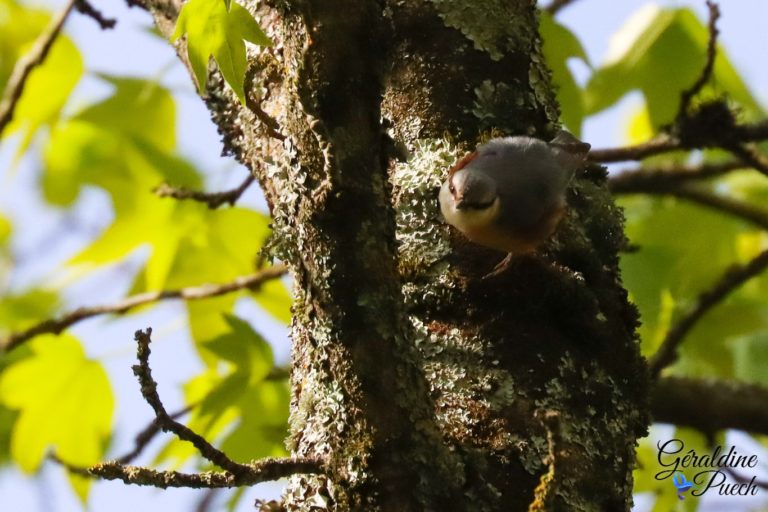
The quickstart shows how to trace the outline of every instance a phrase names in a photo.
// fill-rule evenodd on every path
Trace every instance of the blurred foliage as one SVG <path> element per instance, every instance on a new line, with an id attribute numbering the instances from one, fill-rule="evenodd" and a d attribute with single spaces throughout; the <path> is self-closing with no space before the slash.
<path id="1" fill-rule="evenodd" d="M 674 198 L 637 195 L 617 198 L 625 210 L 627 237 L 638 250 L 622 256 L 622 274 L 632 300 L 639 306 L 643 322 L 639 332 L 644 355 L 652 356 L 675 321 L 694 305 L 700 293 L 708 289 L 730 265 L 746 262 L 768 247 L 768 234 L 742 220 Z M 706 25 L 688 8 L 663 9 L 650 4 L 636 12 L 613 37 L 607 61 L 595 68 L 575 101 L 569 101 L 575 86 L 564 60 L 583 57 L 568 31 L 544 17 L 542 26 L 554 40 L 544 46 L 560 47 L 547 55 L 553 67 L 553 79 L 559 88 L 564 120 L 574 130 L 572 123 L 611 107 L 632 91 L 641 91 L 644 102 L 626 121 L 626 143 L 637 144 L 650 139 L 673 121 L 679 109 L 681 93 L 694 83 L 704 68 L 709 34 Z M 726 301 L 707 313 L 689 334 L 680 349 L 680 360 L 666 372 L 693 377 L 712 377 L 768 384 L 768 300 L 768 276 L 757 277 L 734 292 Z M 693 103 L 714 99 L 726 100 L 744 122 L 764 117 L 764 112 L 720 46 L 711 79 Z M 638 448 L 638 468 L 635 472 L 635 491 L 653 499 L 653 511 L 695 511 L 699 504 L 698 498 L 679 500 L 672 482 L 653 478 L 659 470 L 656 444 L 646 437 Z M 761 205 L 768 199 L 768 184 L 762 175 L 744 170 L 701 184 L 707 190 Z M 722 151 L 690 152 L 680 151 L 648 158 L 642 165 L 653 166 L 723 160 Z M 670 437 L 678 437 L 699 454 L 712 453 L 699 432 L 679 429 Z"/>
<path id="2" fill-rule="evenodd" d="M 258 253 L 269 232 L 269 216 L 243 206 L 210 211 L 204 204 L 159 198 L 151 190 L 163 182 L 202 190 L 206 176 L 176 151 L 176 102 L 169 91 L 152 80 L 101 75 L 96 76 L 113 89 L 105 99 L 83 105 L 70 97 L 86 71 L 79 51 L 69 38 L 59 37 L 45 63 L 33 73 L 1 142 L 16 141 L 16 155 L 38 163 L 40 199 L 63 214 L 75 212 L 85 189 L 96 190 L 110 201 L 109 226 L 79 250 L 57 273 L 89 277 L 98 269 L 118 265 L 143 250 L 145 255 L 127 294 L 228 281 L 254 271 Z M 290 387 L 284 378 L 273 378 L 273 350 L 249 320 L 234 315 L 236 305 L 247 299 L 280 322 L 289 322 L 291 298 L 284 284 L 277 279 L 259 289 L 186 303 L 189 330 L 204 369 L 184 385 L 185 401 L 194 406 L 186 423 L 239 461 L 284 453 Z M 641 91 L 645 103 L 627 119 L 627 143 L 647 140 L 676 117 L 681 93 L 695 81 L 704 65 L 708 35 L 706 27 L 690 9 L 649 7 L 640 10 L 614 35 L 608 60 L 599 67 L 590 62 L 576 34 L 544 13 L 541 18 L 544 56 L 552 70 L 566 127 L 578 134 L 585 119 L 612 106 L 632 91 Z M 40 336 L 14 352 L 0 356 L 0 464 L 13 463 L 26 472 L 36 472 L 49 449 L 70 463 L 86 465 L 113 455 L 108 449 L 115 398 L 101 362 L 87 357 L 79 340 L 67 334 Z M 627 235 L 640 250 L 622 257 L 623 278 L 644 319 L 640 332 L 643 353 L 652 354 L 675 321 L 730 264 L 745 261 L 768 247 L 768 235 L 743 221 L 675 199 L 631 195 L 620 199 L 627 216 Z M 668 372 L 683 375 L 729 378 L 768 385 L 768 300 L 768 277 L 752 280 L 703 318 L 682 348 L 680 361 Z M 173 38 L 183 37 L 198 85 L 204 90 L 211 56 L 227 82 L 243 102 L 247 41 L 260 45 L 272 44 L 243 6 L 218 0 L 192 0 L 184 5 Z M 39 276 L 36 286 L 11 287 L 14 265 L 13 241 L 26 227 L 0 215 L 0 337 L 28 327 L 70 307 L 49 276 Z M 47 11 L 19 5 L 15 0 L 0 0 L 0 88 L 5 86 L 14 63 L 25 53 L 51 18 Z M 721 47 L 712 79 L 698 99 L 725 98 L 748 121 L 764 113 Z M 652 495 L 656 511 L 695 511 L 698 500 L 679 501 L 670 482 L 656 480 L 656 447 L 646 438 L 639 446 L 635 491 Z M 754 173 L 742 170 L 705 184 L 710 190 L 759 204 L 768 201 L 768 184 Z M 156 463 L 179 468 L 197 455 L 192 445 L 172 439 L 155 454 Z M 693 153 L 679 152 L 651 158 L 645 164 L 723 159 L 719 152 Z M 674 434 L 702 453 L 708 449 L 698 433 L 678 429 Z M 586 64 L 589 78 L 581 85 L 570 68 L 574 58 Z M 74 490 L 85 500 L 88 484 L 73 477 Z"/>
<path id="3" fill-rule="evenodd" d="M 112 210 L 99 214 L 109 224 L 55 273 L 69 280 L 39 276 L 36 286 L 13 287 L 15 236 L 26 227 L 0 215 L 0 337 L 26 328 L 74 306 L 61 299 L 62 290 L 48 284 L 92 276 L 99 269 L 119 265 L 142 249 L 145 255 L 126 294 L 226 282 L 254 272 L 263 241 L 269 236 L 269 217 L 244 206 L 211 210 L 201 203 L 160 198 L 151 191 L 161 183 L 203 190 L 205 177 L 196 166 L 178 154 L 176 136 L 176 102 L 169 90 L 152 80 L 91 74 L 111 88 L 111 93 L 95 103 L 71 95 L 85 73 L 82 56 L 71 40 L 61 35 L 44 63 L 32 73 L 10 123 L 0 140 L 4 145 L 14 143 L 18 157 L 37 163 L 41 201 L 65 215 L 74 215 L 85 189 L 96 190 L 108 198 Z M 253 301 L 279 322 L 288 323 L 291 297 L 282 281 L 276 279 L 260 288 L 187 303 L 189 331 L 204 367 L 202 374 L 191 377 L 184 390 L 189 404 L 195 404 L 189 424 L 224 448 L 232 457 L 243 462 L 263 456 L 285 454 L 289 392 L 286 378 L 269 378 L 275 364 L 269 344 L 246 321 L 233 315 L 235 307 L 244 300 Z M 86 357 L 80 340 L 64 334 L 39 336 L 13 352 L 0 356 L 0 464 L 12 462 L 25 472 L 35 473 L 51 451 L 69 463 L 86 466 L 108 458 L 115 397 L 101 361 Z M 186 32 L 190 54 L 197 52 L 206 71 L 209 54 L 214 56 L 227 79 L 242 99 L 245 67 L 244 39 L 261 44 L 270 43 L 244 8 L 234 3 L 228 8 L 219 0 L 228 25 L 215 27 L 220 18 L 201 20 L 193 8 L 212 2 L 203 0 L 187 3 L 180 31 Z M 15 62 L 29 49 L 50 19 L 49 13 L 7 0 L 0 0 L 0 87 L 4 87 Z M 188 443 L 173 441 L 159 452 L 157 459 L 181 465 L 196 453 Z M 74 491 L 86 501 L 88 481 L 71 475 Z M 200 39 L 212 25 L 224 40 Z"/>

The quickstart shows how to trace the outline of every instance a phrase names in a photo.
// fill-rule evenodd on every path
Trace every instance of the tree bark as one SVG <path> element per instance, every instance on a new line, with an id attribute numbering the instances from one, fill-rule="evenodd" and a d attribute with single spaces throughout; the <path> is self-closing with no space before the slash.
<path id="1" fill-rule="evenodd" d="M 228 150 L 255 172 L 264 190 L 274 218 L 273 254 L 291 265 L 295 278 L 292 389 L 289 447 L 295 455 L 319 457 L 327 467 L 327 475 L 293 477 L 282 500 L 285 510 L 499 510 L 613 511 L 630 509 L 635 444 L 649 424 L 647 371 L 636 340 L 637 314 L 620 282 L 617 254 L 625 244 L 622 215 L 607 192 L 604 169 L 583 170 L 568 191 L 569 213 L 552 240 L 534 256 L 516 257 L 508 271 L 494 279 L 481 279 L 505 255 L 470 244 L 440 220 L 436 194 L 449 166 L 483 137 L 523 133 L 547 139 L 557 129 L 558 109 L 540 50 L 535 2 L 524 0 L 335 0 L 276 1 L 248 5 L 277 44 L 271 49 L 250 52 L 246 107 L 241 106 L 215 73 L 211 76 L 207 101 Z M 161 29 L 168 33 L 179 4 L 149 5 Z M 393 159 L 405 146 L 410 154 L 406 163 Z"/>

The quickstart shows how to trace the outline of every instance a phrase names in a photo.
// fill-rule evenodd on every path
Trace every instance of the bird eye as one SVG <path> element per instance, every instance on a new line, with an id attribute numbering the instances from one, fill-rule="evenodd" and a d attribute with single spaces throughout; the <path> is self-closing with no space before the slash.
<path id="1" fill-rule="evenodd" d="M 449 183 L 449 190 L 451 194 L 455 194 L 455 185 L 454 187 L 453 183 Z"/>

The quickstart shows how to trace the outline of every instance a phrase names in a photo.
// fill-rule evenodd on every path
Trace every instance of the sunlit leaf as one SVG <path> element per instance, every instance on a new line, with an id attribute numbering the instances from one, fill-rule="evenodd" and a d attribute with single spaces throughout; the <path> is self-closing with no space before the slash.
<path id="1" fill-rule="evenodd" d="M 12 122 L 8 125 L 6 134 L 22 130 L 22 142 L 17 151 L 21 153 L 27 149 L 32 137 L 41 126 L 57 122 L 61 111 L 84 72 L 84 65 L 79 50 L 69 38 L 60 35 L 56 40 L 44 62 L 33 70 L 24 86 L 23 92 L 15 108 Z M 57 84 L 53 88 L 50 84 Z"/>
<path id="2" fill-rule="evenodd" d="M 55 311 L 59 304 L 59 298 L 57 294 L 51 291 L 40 289 L 30 289 L 28 291 L 0 296 L 0 334 L 23 329 L 28 327 L 32 324 L 50 317 Z"/>
<path id="3" fill-rule="evenodd" d="M 645 98 L 651 123 L 655 130 L 671 122 L 678 111 L 681 92 L 692 85 L 700 75 L 705 62 L 708 37 L 707 28 L 689 8 L 663 9 L 650 4 L 634 14 L 631 18 L 613 37 L 608 59 L 605 64 L 594 73 L 586 88 L 586 109 L 588 114 L 599 112 L 612 105 L 630 91 L 640 90 Z M 749 113 L 756 114 L 760 112 L 759 106 L 730 62 L 724 50 L 720 47 L 714 68 L 711 85 L 706 86 L 703 93 L 705 97 L 725 93 Z"/>
<path id="4" fill-rule="evenodd" d="M 10 237 L 12 228 L 10 221 L 6 218 L 0 215 L 0 246 L 5 245 L 8 241 Z"/>
<path id="5" fill-rule="evenodd" d="M 0 404 L 0 465 L 3 465 L 10 461 L 10 448 L 12 429 L 18 418 L 18 413 Z"/>
<path id="6" fill-rule="evenodd" d="M 542 50 L 548 65 L 552 71 L 552 80 L 557 88 L 557 99 L 561 106 L 562 116 L 564 123 L 574 134 L 579 135 L 585 112 L 583 94 L 567 65 L 568 59 L 577 58 L 588 64 L 588 58 L 580 42 L 573 33 L 546 13 L 542 13 L 540 20 L 540 31 L 543 41 Z"/>
<path id="7" fill-rule="evenodd" d="M 190 0 L 183 5 L 171 40 L 176 40 L 186 33 L 187 53 L 200 90 L 205 92 L 209 58 L 213 56 L 224 78 L 243 104 L 245 100 L 244 82 L 247 61 L 244 40 L 262 46 L 271 46 L 271 41 L 264 33 L 249 11 L 234 1 L 228 7 L 224 0 Z"/>
<path id="8" fill-rule="evenodd" d="M 13 428 L 11 442 L 11 457 L 25 472 L 32 473 L 38 470 L 49 449 L 53 449 L 58 456 L 72 464 L 86 466 L 98 462 L 103 456 L 111 428 L 114 405 L 114 400 L 107 374 L 99 363 L 87 358 L 79 342 L 71 336 L 44 335 L 30 342 L 33 354 L 6 368 L 0 375 L 0 403 L 11 409 L 20 411 Z M 76 489 L 83 498 L 88 487 L 79 481 Z"/>
<path id="9" fill-rule="evenodd" d="M 768 386 L 768 372 L 766 372 L 765 365 L 768 360 L 768 331 L 757 332 L 740 338 L 733 339 L 731 346 L 734 360 L 735 377 L 741 380 L 766 386 Z"/>
<path id="10" fill-rule="evenodd" d="M 293 300 L 284 283 L 280 280 L 275 279 L 271 281 L 264 283 L 254 295 L 254 298 L 260 306 L 278 320 L 286 324 L 290 323 L 291 317 L 291 307 Z"/>
<path id="11" fill-rule="evenodd" d="M 29 49 L 33 42 L 47 25 L 50 19 L 50 13 L 43 9 L 29 7 L 13 0 L 0 0 L 0 90 L 4 88 L 18 58 Z"/>
<path id="12" fill-rule="evenodd" d="M 78 114 L 75 119 L 122 134 L 128 137 L 146 141 L 156 148 L 169 151 L 176 146 L 175 103 L 169 91 L 156 82 L 143 79 L 117 77 L 106 75 L 100 76 L 115 87 L 113 95 L 103 101 L 89 107 Z"/>

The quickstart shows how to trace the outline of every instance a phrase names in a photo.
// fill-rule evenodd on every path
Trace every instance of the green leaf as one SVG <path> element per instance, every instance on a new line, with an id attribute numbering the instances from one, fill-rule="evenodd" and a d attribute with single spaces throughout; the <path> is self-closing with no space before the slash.
<path id="1" fill-rule="evenodd" d="M 18 413 L 9 409 L 2 405 L 0 405 L 0 465 L 2 465 L 9 461 L 10 457 L 10 449 L 12 429 L 18 418 Z"/>
<path id="2" fill-rule="evenodd" d="M 13 119 L 7 128 L 6 134 L 22 131 L 22 142 L 17 150 L 18 155 L 28 148 L 34 134 L 44 125 L 51 125 L 58 121 L 61 111 L 84 72 L 84 65 L 79 50 L 69 38 L 60 35 L 56 40 L 44 62 L 33 70 L 24 86 L 23 92 L 15 109 Z"/>
<path id="3" fill-rule="evenodd" d="M 287 423 L 289 410 L 290 391 L 287 381 L 264 381 L 256 385 L 248 388 L 238 402 L 240 407 L 242 417 L 237 427 L 222 441 L 222 448 L 226 453 L 230 453 L 237 461 L 246 462 L 265 457 L 286 455 L 286 450 L 284 444 L 288 431 Z"/>
<path id="4" fill-rule="evenodd" d="M 5 368 L 0 377 L 0 402 L 9 409 L 18 410 L 19 415 L 12 432 L 11 445 L 11 457 L 25 472 L 32 473 L 38 470 L 50 447 L 65 461 L 82 466 L 92 465 L 102 459 L 111 430 L 114 400 L 106 372 L 98 362 L 87 359 L 79 342 L 71 336 L 44 335 L 30 342 L 33 354 Z M 88 488 L 80 481 L 76 487 L 81 499 Z"/>
<path id="5" fill-rule="evenodd" d="M 53 204 L 67 206 L 76 199 L 81 188 L 86 185 L 95 185 L 109 191 L 118 215 L 125 213 L 135 214 L 137 201 L 145 201 L 151 189 L 163 181 L 199 188 L 201 181 L 199 175 L 190 165 L 171 153 L 175 145 L 175 106 L 170 92 L 154 83 L 141 80 L 113 78 L 108 80 L 115 85 L 115 93 L 105 100 L 89 107 L 73 118 L 54 128 L 42 154 L 45 167 L 42 179 L 46 199 Z"/>
<path id="6" fill-rule="evenodd" d="M 12 230 L 12 225 L 8 219 L 0 215 L 0 247 L 6 244 L 10 238 Z"/>
<path id="7" fill-rule="evenodd" d="M 731 346 L 734 362 L 734 375 L 737 379 L 766 386 L 768 386 L 768 375 L 765 370 L 765 362 L 768 361 L 768 331 L 762 331 L 732 340 Z"/>
<path id="8" fill-rule="evenodd" d="M 626 94 L 634 90 L 640 90 L 645 98 L 652 125 L 656 129 L 672 121 L 678 110 L 681 92 L 691 86 L 700 75 L 705 62 L 708 37 L 707 28 L 689 8 L 662 9 L 654 5 L 649 5 L 635 13 L 613 38 L 609 57 L 605 65 L 595 72 L 586 87 L 586 109 L 588 114 L 593 114 L 611 106 Z M 732 65 L 723 49 L 719 47 L 712 77 L 712 85 L 707 85 L 702 93 L 705 98 L 724 92 L 753 116 L 759 113 L 761 109 Z"/>
<path id="9" fill-rule="evenodd" d="M 583 94 L 567 65 L 567 61 L 572 58 L 580 59 L 589 65 L 588 58 L 580 42 L 571 31 L 559 23 L 550 14 L 542 13 L 540 20 L 540 31 L 543 41 L 542 50 L 548 65 L 552 71 L 552 79 L 557 88 L 557 99 L 561 106 L 563 121 L 574 134 L 579 135 L 585 112 Z"/>
<path id="10" fill-rule="evenodd" d="M 278 279 L 265 282 L 253 296 L 259 306 L 278 320 L 286 324 L 290 323 L 291 319 L 291 308 L 293 300 L 284 283 Z"/>
<path id="11" fill-rule="evenodd" d="M 272 44 L 248 10 L 235 2 L 228 6 L 223 0 L 190 0 L 183 6 L 171 39 L 175 41 L 186 33 L 187 43 L 187 54 L 201 92 L 205 92 L 209 59 L 213 55 L 224 78 L 243 104 L 245 100 L 244 81 L 247 62 L 244 40 L 262 46 L 268 46 Z"/>
<path id="12" fill-rule="evenodd" d="M 273 356 L 271 346 L 252 328 L 249 323 L 233 315 L 225 314 L 224 318 L 231 331 L 203 344 L 204 348 L 224 360 L 228 361 L 234 365 L 238 372 L 243 372 L 254 382 L 258 382 L 267 376 L 273 366 Z"/>
<path id="13" fill-rule="evenodd" d="M 45 28 L 50 20 L 50 13 L 43 9 L 33 8 L 11 0 L 0 0 L 0 90 L 4 88 L 18 58 L 25 53 L 33 42 Z"/>
<path id="14" fill-rule="evenodd" d="M 74 119 L 104 128 L 108 127 L 109 131 L 118 133 L 128 137 L 145 141 L 158 149 L 169 151 L 176 147 L 175 105 L 172 95 L 167 89 L 156 82 L 144 79 L 118 77 L 107 75 L 100 75 L 100 77 L 114 86 L 114 93 L 105 100 L 89 107 L 79 113 Z"/>
<path id="15" fill-rule="evenodd" d="M 57 294 L 51 291 L 40 289 L 31 289 L 24 292 L 0 296 L 0 335 L 13 331 L 24 329 L 37 322 L 52 316 L 59 304 L 59 298 Z"/>

